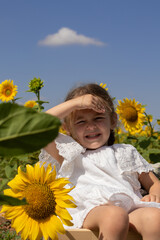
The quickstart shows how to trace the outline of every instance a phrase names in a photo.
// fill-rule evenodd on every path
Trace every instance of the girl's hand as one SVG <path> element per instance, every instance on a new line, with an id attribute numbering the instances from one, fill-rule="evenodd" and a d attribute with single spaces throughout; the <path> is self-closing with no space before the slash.
<path id="1" fill-rule="evenodd" d="M 97 97 L 90 94 L 86 94 L 86 95 L 81 96 L 74 99 L 78 102 L 78 110 L 87 109 L 91 109 L 97 112 L 103 113 L 104 111 L 105 113 L 105 107 L 101 100 Z"/>
<path id="2" fill-rule="evenodd" d="M 159 195 L 149 194 L 147 195 L 145 195 L 141 200 L 141 201 L 148 202 L 155 202 L 160 203 L 160 196 Z"/>
<path id="3" fill-rule="evenodd" d="M 158 178 L 156 177 L 154 173 L 150 171 L 151 172 L 144 173 L 146 172 L 142 172 L 139 176 L 139 180 L 141 184 L 148 193 L 148 195 L 144 196 L 141 200 L 141 201 L 148 202 L 155 202 L 160 203 L 160 182 Z"/>

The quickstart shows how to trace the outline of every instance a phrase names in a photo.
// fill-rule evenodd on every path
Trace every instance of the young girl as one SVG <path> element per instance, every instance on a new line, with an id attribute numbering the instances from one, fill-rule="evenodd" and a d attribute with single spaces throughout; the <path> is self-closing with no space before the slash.
<path id="1" fill-rule="evenodd" d="M 126 144 L 114 144 L 114 128 L 116 127 L 117 119 L 112 100 L 107 91 L 96 84 L 88 84 L 75 89 L 68 94 L 65 102 L 50 109 L 46 113 L 59 117 L 63 122 L 63 126 L 67 132 L 67 135 L 61 134 L 52 142 L 43 149 L 40 155 L 40 161 L 50 163 L 57 166 L 58 177 L 68 177 L 75 187 L 70 193 L 76 201 L 77 208 L 68 210 L 73 218 L 74 228 L 85 228 L 93 230 L 99 230 L 99 239 L 108 240 L 125 240 L 129 229 L 136 231 L 141 234 L 144 240 L 160 240 L 160 182 L 154 174 L 151 166 L 142 157 L 133 146 Z M 147 190 L 148 194 L 142 198 L 140 191 L 141 185 Z"/>

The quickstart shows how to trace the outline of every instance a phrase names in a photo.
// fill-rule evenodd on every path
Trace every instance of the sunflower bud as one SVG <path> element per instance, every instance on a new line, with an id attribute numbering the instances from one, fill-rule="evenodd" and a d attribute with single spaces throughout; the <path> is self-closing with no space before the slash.
<path id="1" fill-rule="evenodd" d="M 40 91 L 42 87 L 44 87 L 43 81 L 39 78 L 33 78 L 29 83 L 28 87 L 29 85 L 29 91 L 32 92 L 36 93 Z"/>

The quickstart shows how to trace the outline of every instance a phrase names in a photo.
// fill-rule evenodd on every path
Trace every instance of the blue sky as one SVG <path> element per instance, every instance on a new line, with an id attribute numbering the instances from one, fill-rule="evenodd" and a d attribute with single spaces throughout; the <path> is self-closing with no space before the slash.
<path id="1" fill-rule="evenodd" d="M 130 99 L 134 98 L 141 103 L 147 105 L 146 110 L 147 114 L 151 114 L 156 118 L 160 118 L 160 16 L 160 0 L 109 0 L 12 0 L 0 0 L 0 83 L 6 79 L 12 79 L 18 87 L 18 93 L 17 97 L 23 97 L 20 101 L 21 104 L 28 100 L 35 99 L 34 94 L 25 92 L 28 88 L 29 81 L 35 77 L 40 77 L 44 82 L 44 87 L 41 92 L 42 99 L 50 103 L 45 105 L 46 110 L 62 101 L 70 89 L 82 83 L 94 82 L 99 83 L 107 83 L 110 94 L 117 99 L 121 100 L 126 97 Z"/>

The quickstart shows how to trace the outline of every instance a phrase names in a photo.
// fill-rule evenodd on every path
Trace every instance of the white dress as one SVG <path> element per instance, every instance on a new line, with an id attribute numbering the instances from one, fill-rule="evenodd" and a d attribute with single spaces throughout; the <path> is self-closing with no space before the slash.
<path id="1" fill-rule="evenodd" d="M 77 208 L 71 208 L 67 209 L 70 213 L 73 219 L 74 228 L 81 228 L 84 220 L 90 210 L 97 206 L 109 203 L 123 208 L 128 212 L 140 207 L 156 207 L 160 208 L 160 203 L 150 202 L 143 202 L 139 200 L 142 198 L 140 191 L 141 186 L 138 180 L 138 173 L 153 171 L 153 169 L 149 163 L 142 157 L 132 145 L 126 144 L 115 144 L 112 146 L 104 146 L 95 150 L 87 150 L 67 135 L 59 134 L 55 141 L 57 149 L 59 150 L 59 154 L 65 158 L 61 166 L 58 162 L 51 157 L 45 150 L 42 150 L 39 157 L 40 161 L 47 164 L 51 163 L 52 166 L 56 165 L 57 177 L 68 177 L 75 187 L 69 194 L 72 195 L 76 202 Z"/>

